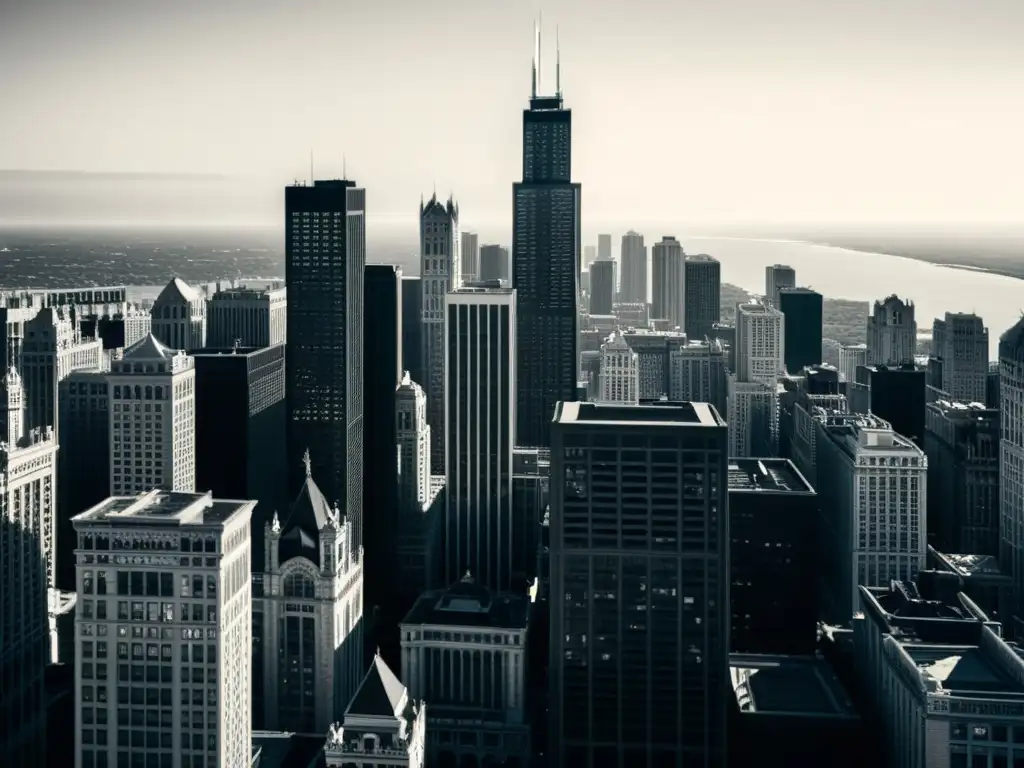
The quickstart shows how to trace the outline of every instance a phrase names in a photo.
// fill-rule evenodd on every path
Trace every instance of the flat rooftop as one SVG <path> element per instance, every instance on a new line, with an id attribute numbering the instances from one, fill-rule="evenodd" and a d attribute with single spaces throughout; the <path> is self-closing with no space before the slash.
<path id="1" fill-rule="evenodd" d="M 561 402 L 556 405 L 554 421 L 561 424 L 582 423 L 597 425 L 607 425 L 624 424 L 654 426 L 703 426 L 716 427 L 725 426 L 725 421 L 720 418 L 708 403 L 694 402 L 667 402 L 654 405 L 626 405 L 586 402 Z"/>
<path id="2" fill-rule="evenodd" d="M 192 357 L 204 357 L 202 358 L 215 357 L 233 356 L 244 357 L 251 356 L 276 346 L 283 346 L 283 343 L 278 345 L 270 345 L 266 347 L 257 347 L 208 347 L 188 354 Z"/>
<path id="3" fill-rule="evenodd" d="M 524 630 L 527 626 L 529 606 L 529 599 L 525 592 L 521 595 L 505 593 L 494 593 L 470 578 L 466 578 L 444 590 L 432 590 L 422 594 L 401 623 L 408 625 L 421 625 L 510 630 Z"/>
<path id="4" fill-rule="evenodd" d="M 936 552 L 936 555 L 942 559 L 957 573 L 962 576 L 981 575 L 1002 576 L 1003 572 L 999 565 L 997 557 L 990 555 L 966 554 L 955 554 Z"/>
<path id="5" fill-rule="evenodd" d="M 798 656 L 743 654 L 730 654 L 729 663 L 731 680 L 740 711 L 747 714 L 790 715 L 794 716 L 854 719 L 860 718 L 846 692 L 827 663 L 820 656 Z"/>
<path id="6" fill-rule="evenodd" d="M 729 492 L 790 493 L 800 493 L 815 494 L 814 489 L 796 468 L 790 460 L 782 458 L 730 458 L 728 466 L 728 488 Z"/>
<path id="7" fill-rule="evenodd" d="M 1024 695 L 1024 686 L 1000 666 L 992 656 L 977 646 L 958 646 L 942 645 L 932 646 L 920 644 L 904 645 L 903 648 L 925 679 L 935 681 L 939 690 L 955 696 L 984 698 L 996 694 Z"/>
<path id="8" fill-rule="evenodd" d="M 154 490 L 137 496 L 112 496 L 71 519 L 78 524 L 120 526 L 126 525 L 195 526 L 221 526 L 233 516 L 256 502 L 244 500 L 214 500 L 211 493 L 194 493 Z"/>

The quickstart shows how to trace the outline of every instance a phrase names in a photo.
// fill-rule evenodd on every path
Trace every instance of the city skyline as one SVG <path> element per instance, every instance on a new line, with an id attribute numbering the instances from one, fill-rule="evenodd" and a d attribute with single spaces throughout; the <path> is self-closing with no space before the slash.
<path id="1" fill-rule="evenodd" d="M 674 9 L 651 0 L 623 9 L 564 1 L 545 5 L 543 84 L 553 82 L 555 26 L 561 39 L 563 88 L 581 120 L 575 160 L 593 220 L 617 214 L 624 194 L 651 218 L 700 222 L 990 220 L 1011 219 L 1022 194 L 1013 146 L 1024 120 L 1007 96 L 1020 90 L 1020 59 L 1007 30 L 1019 27 L 1024 11 L 1004 2 L 986 4 L 987 13 L 960 24 L 957 3 L 861 3 L 855 16 L 798 0 L 764 9 L 747 1 L 720 8 Z M 365 180 L 382 213 L 409 212 L 426 184 L 455 192 L 480 219 L 505 216 L 504 179 L 516 177 L 515 113 L 524 103 L 533 3 L 497 8 L 454 2 L 429 10 L 406 2 L 342 9 L 314 1 L 299 19 L 257 2 L 239 17 L 234 0 L 204 4 L 202 17 L 179 13 L 171 20 L 157 5 L 108 0 L 85 9 L 57 2 L 14 3 L 0 32 L 0 62 L 10 72 L 14 58 L 36 47 L 55 22 L 78 32 L 67 46 L 3 88 L 10 118 L 0 129 L 0 168 L 71 169 L 111 172 L 182 172 L 249 177 L 265 174 L 267 183 L 250 193 L 269 204 L 283 182 L 309 175 L 310 149 L 320 178 L 343 175 L 343 168 Z M 456 19 L 477 65 L 465 69 L 451 53 L 426 45 L 418 29 L 442 30 Z M 682 144 L 674 120 L 636 121 L 621 103 L 663 103 L 668 94 L 672 113 L 688 115 Z M 362 85 L 329 86 L 309 71 L 344 73 L 358 61 Z M 460 71 L 429 94 L 419 84 L 423 72 Z M 57 119 L 47 95 L 57 83 L 66 94 L 61 103 L 76 119 Z M 458 104 L 473 95 L 473 118 L 433 106 L 436 98 Z M 361 31 L 341 47 L 325 44 L 339 26 Z M 298 106 L 284 110 L 271 107 L 286 82 Z M 504 32 L 487 35 L 487 57 L 473 56 L 485 29 Z M 167 94 L 173 92 L 177 119 L 166 120 Z M 410 56 L 394 58 L 391 46 L 408 47 Z M 667 184 L 679 174 L 700 184 Z M 972 146 L 970 153 L 948 153 L 949 146 Z M 660 45 L 684 34 L 687 45 Z M 154 50 L 174 50 L 174 57 L 152 56 Z M 629 167 L 627 178 L 607 170 Z"/>

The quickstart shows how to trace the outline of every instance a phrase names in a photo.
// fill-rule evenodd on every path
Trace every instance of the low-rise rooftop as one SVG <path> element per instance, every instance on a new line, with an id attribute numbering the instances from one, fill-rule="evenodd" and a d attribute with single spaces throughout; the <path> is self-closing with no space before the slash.
<path id="1" fill-rule="evenodd" d="M 622 405 L 607 403 L 581 402 L 561 402 L 556 405 L 554 421 L 561 424 L 582 423 L 605 426 L 619 424 L 658 426 L 725 426 L 725 423 L 708 403 L 694 402 L 669 402 L 647 405 Z"/>
<path id="2" fill-rule="evenodd" d="M 814 490 L 789 459 L 779 458 L 730 458 L 728 468 L 728 492 L 754 492 L 759 493 L 770 492 L 800 493 L 815 494 Z"/>
<path id="3" fill-rule="evenodd" d="M 825 660 L 819 656 L 797 656 L 742 654 L 730 654 L 729 663 L 733 688 L 740 711 L 746 714 L 784 715 L 809 717 L 858 719 L 859 715 L 850 700 L 848 695 Z"/>
<path id="4" fill-rule="evenodd" d="M 878 626 L 879 631 L 889 634 L 902 643 L 941 644 L 966 644 L 975 642 L 982 627 L 987 625 L 997 633 L 1001 632 L 1001 624 L 990 620 L 986 613 L 963 593 L 958 593 L 953 600 L 925 598 L 915 583 L 895 581 L 887 588 L 859 587 L 863 615 Z"/>
<path id="5" fill-rule="evenodd" d="M 522 595 L 505 593 L 493 593 L 467 574 L 460 581 L 443 590 L 431 590 L 421 595 L 403 621 L 403 625 L 422 625 L 483 628 L 510 630 L 526 630 L 529 608 L 529 599 L 525 591 Z"/>
<path id="6" fill-rule="evenodd" d="M 76 525 L 98 525 L 121 526 L 127 525 L 194 526 L 211 526 L 220 527 L 236 514 L 256 503 L 248 500 L 214 500 L 211 493 L 192 493 L 173 491 L 154 490 L 137 496 L 116 496 L 110 497 L 72 519 Z"/>
<path id="7" fill-rule="evenodd" d="M 919 645 L 903 644 L 903 649 L 916 667 L 931 693 L 941 692 L 951 696 L 988 698 L 994 695 L 1024 695 L 1024 685 L 987 646 L 983 639 L 978 645 Z M 1007 646 L 1014 652 L 1016 665 L 1021 666 L 1020 650 L 1013 646 Z"/>

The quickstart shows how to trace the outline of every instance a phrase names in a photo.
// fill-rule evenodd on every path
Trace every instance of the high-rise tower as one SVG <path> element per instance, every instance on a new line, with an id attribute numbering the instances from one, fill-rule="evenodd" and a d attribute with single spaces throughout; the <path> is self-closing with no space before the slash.
<path id="1" fill-rule="evenodd" d="M 289 299 L 287 314 L 286 392 L 288 425 L 288 467 L 302 466 L 298 459 L 308 450 L 313 458 L 313 470 L 329 503 L 337 503 L 352 526 L 356 546 L 362 542 L 363 408 L 363 319 L 365 248 L 365 191 L 350 180 L 315 181 L 312 186 L 293 186 L 286 188 L 285 273 Z M 289 482 L 293 493 L 303 486 L 308 477 L 294 468 Z"/>
<path id="2" fill-rule="evenodd" d="M 670 328 L 685 329 L 685 273 L 684 262 L 685 254 L 682 246 L 674 236 L 665 236 L 662 240 L 654 245 L 652 256 L 652 301 L 651 318 L 668 319 Z"/>
<path id="3" fill-rule="evenodd" d="M 516 444 L 541 446 L 549 444 L 550 425 L 556 402 L 575 400 L 578 365 L 578 303 L 580 260 L 580 184 L 571 182 L 571 111 L 564 107 L 558 74 L 554 95 L 540 96 L 540 34 L 536 32 L 532 90 L 529 108 L 523 112 L 523 181 L 513 184 L 513 285 L 517 293 L 517 421 Z"/>

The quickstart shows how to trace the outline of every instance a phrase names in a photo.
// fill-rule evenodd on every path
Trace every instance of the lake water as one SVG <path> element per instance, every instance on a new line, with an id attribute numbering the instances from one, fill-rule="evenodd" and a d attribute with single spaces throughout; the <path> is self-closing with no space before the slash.
<path id="1" fill-rule="evenodd" d="M 797 284 L 813 288 L 827 297 L 873 302 L 894 293 L 903 299 L 914 301 L 919 331 L 930 332 L 932 321 L 946 312 L 974 312 L 981 316 L 989 329 L 990 359 L 996 360 L 999 336 L 1019 320 L 1024 304 L 1024 281 L 976 270 L 954 269 L 896 256 L 862 252 L 804 242 L 711 237 L 681 236 L 680 240 L 688 253 L 708 253 L 721 261 L 723 280 L 759 294 L 763 292 L 765 267 L 777 263 L 789 264 L 797 271 Z M 379 240 L 370 247 L 372 261 L 398 263 L 407 274 L 417 274 L 418 266 L 412 245 L 407 242 L 388 243 Z M 133 287 L 130 292 L 132 300 L 154 299 L 162 286 Z"/>

